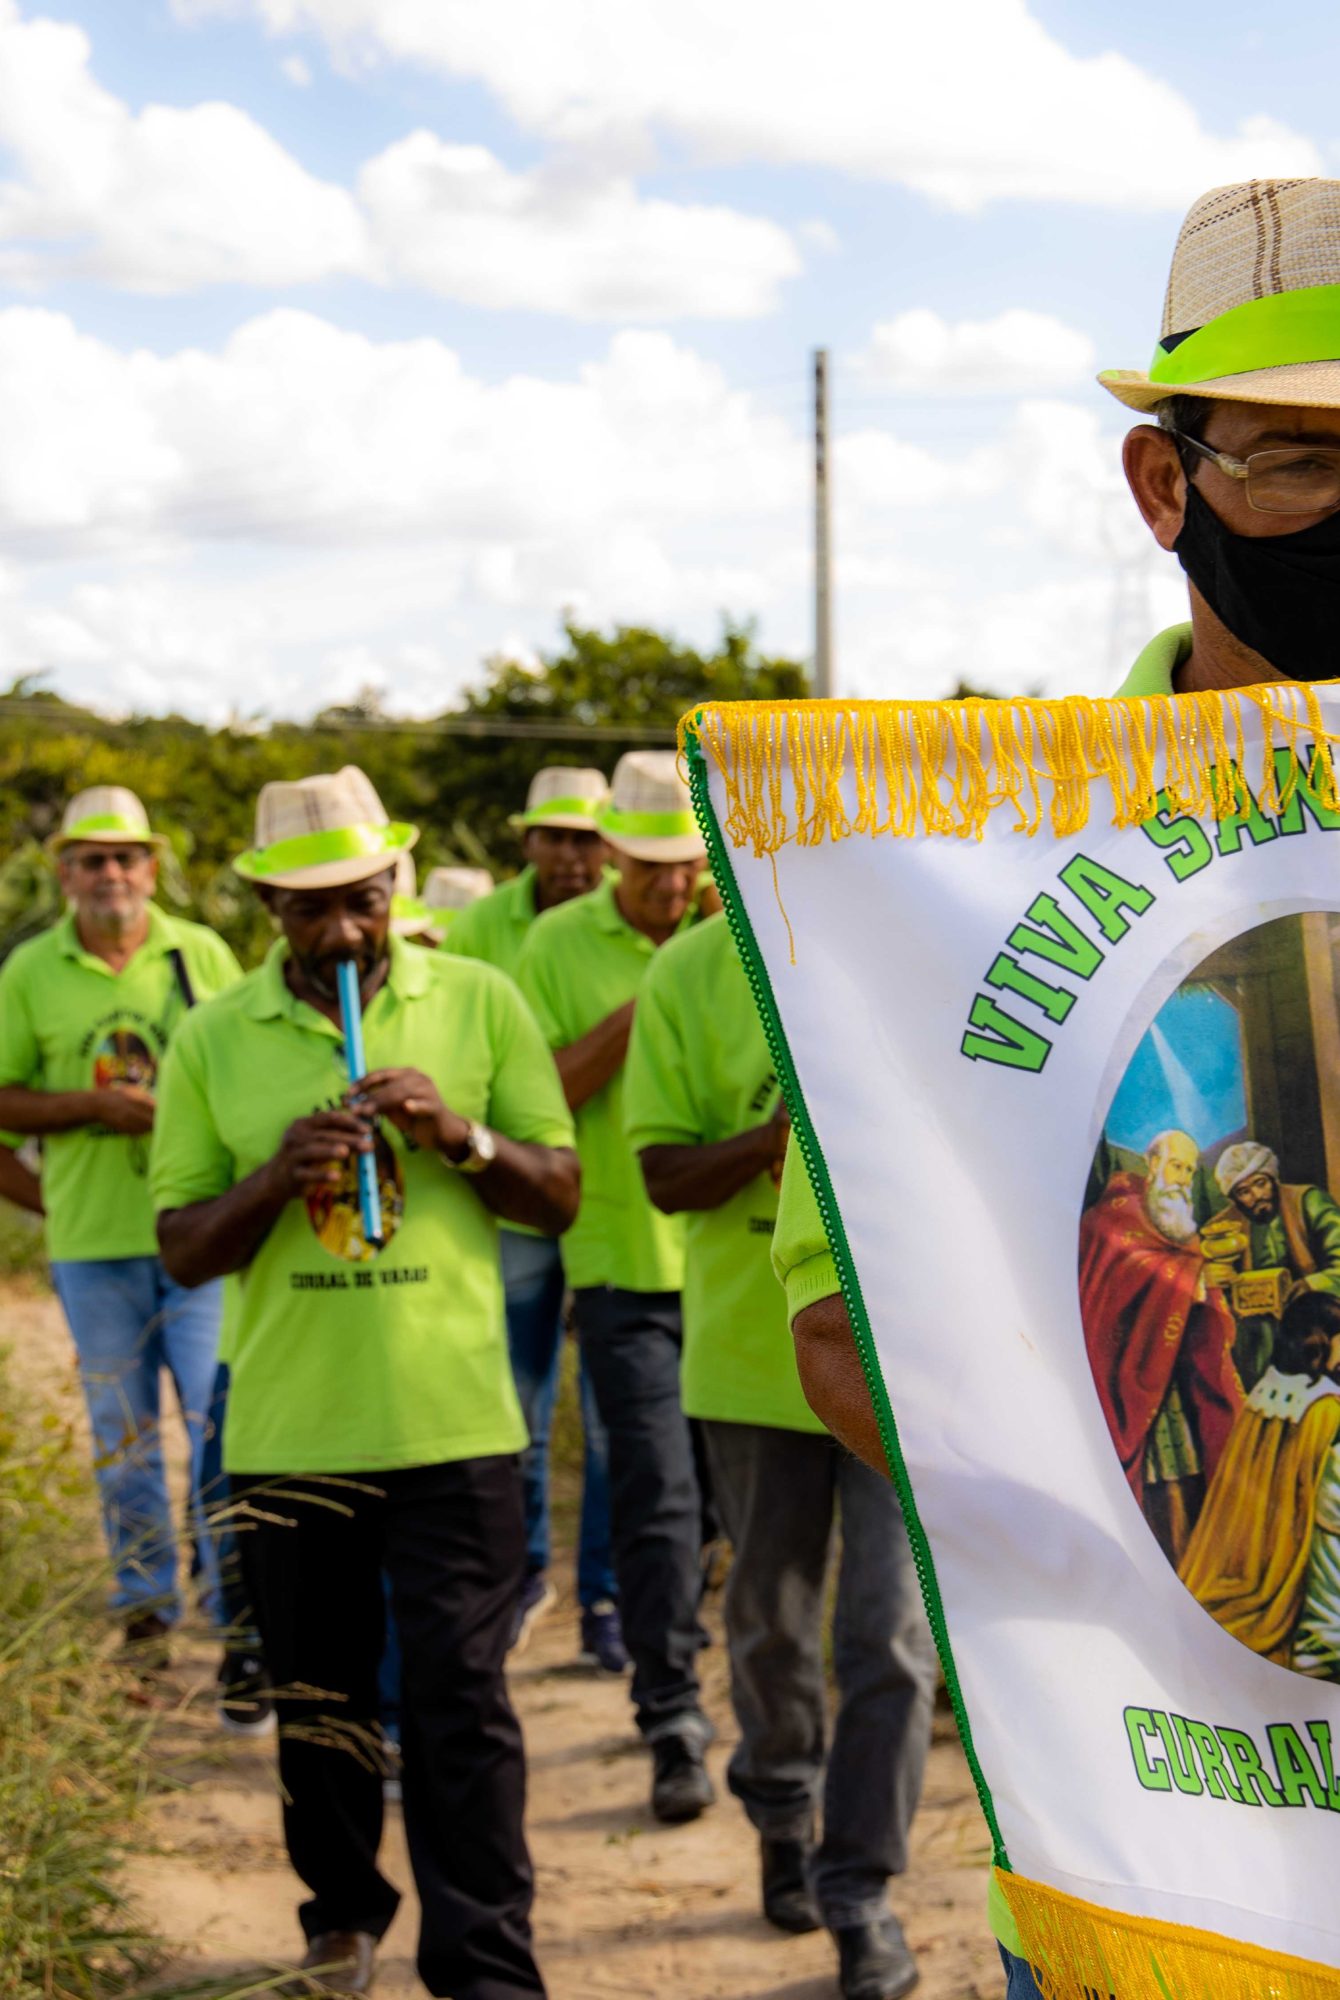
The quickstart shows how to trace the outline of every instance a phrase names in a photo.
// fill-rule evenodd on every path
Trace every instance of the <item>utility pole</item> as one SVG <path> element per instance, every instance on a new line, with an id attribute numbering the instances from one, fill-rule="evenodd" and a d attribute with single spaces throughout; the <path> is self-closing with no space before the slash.
<path id="1" fill-rule="evenodd" d="M 832 644 L 831 551 L 831 516 L 829 474 L 829 431 L 828 350 L 822 348 L 814 351 L 815 495 L 815 530 L 814 535 L 815 583 L 814 695 L 824 699 L 834 694 Z"/>

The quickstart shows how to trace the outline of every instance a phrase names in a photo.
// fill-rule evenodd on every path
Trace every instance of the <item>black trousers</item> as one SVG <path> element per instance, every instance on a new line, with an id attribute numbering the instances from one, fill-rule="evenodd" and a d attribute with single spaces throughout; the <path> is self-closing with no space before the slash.
<path id="1" fill-rule="evenodd" d="M 632 1690 L 639 1728 L 649 1741 L 675 1734 L 706 1742 L 713 1732 L 701 1710 L 695 1655 L 708 1640 L 697 1615 L 701 1596 L 702 1501 L 689 1422 L 682 1412 L 679 1389 L 682 1324 L 678 1293 L 642 1293 L 606 1287 L 580 1289 L 574 1293 L 574 1312 L 583 1355 L 609 1441 L 611 1537 L 623 1633 L 634 1667 Z"/>
<path id="2" fill-rule="evenodd" d="M 531 1942 L 532 1869 L 524 1835 L 525 1765 L 520 1728 L 507 1695 L 503 1660 L 524 1568 L 524 1534 L 517 1460 L 495 1457 L 342 1478 L 234 1476 L 233 1500 L 247 1503 L 239 1537 L 269 1673 L 278 1692 L 285 1839 L 293 1868 L 312 1894 L 298 1913 L 308 1939 L 338 1929 L 385 1933 L 400 1899 L 377 1865 L 383 1813 L 376 1682 L 384 1629 L 383 1570 L 388 1576 L 403 1654 L 403 1794 L 406 1837 L 422 1908 L 418 1971 L 430 1993 L 460 2000 L 510 2000 L 544 1993 Z"/>

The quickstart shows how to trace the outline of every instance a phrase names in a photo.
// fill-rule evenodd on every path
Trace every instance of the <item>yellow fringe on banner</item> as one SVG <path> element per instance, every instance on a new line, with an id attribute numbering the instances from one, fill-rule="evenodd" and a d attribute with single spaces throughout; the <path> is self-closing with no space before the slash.
<path id="1" fill-rule="evenodd" d="M 990 815 L 1003 806 L 1014 813 L 1014 829 L 1035 836 L 1045 823 L 1061 838 L 1088 824 L 1094 780 L 1107 784 L 1116 826 L 1136 825 L 1156 815 L 1160 790 L 1171 814 L 1225 819 L 1242 810 L 1244 780 L 1268 815 L 1286 810 L 1301 780 L 1329 810 L 1340 810 L 1340 794 L 1330 752 L 1340 735 L 1326 730 L 1315 686 L 1279 681 L 1268 685 L 1143 698 L 970 700 L 934 702 L 861 701 L 745 702 L 706 705 L 681 718 L 680 753 L 693 740 L 717 768 L 725 785 L 724 830 L 732 844 L 768 856 L 792 841 L 807 847 L 860 834 L 981 836 Z M 1244 772 L 1243 715 L 1251 708 L 1259 715 L 1264 736 L 1260 769 Z"/>
<path id="2" fill-rule="evenodd" d="M 994 1886 L 1003 1895 L 1019 1933 L 1020 1953 L 1033 1967 L 1045 2000 L 1178 2000 L 1340 2000 L 1340 1970 L 1301 1959 L 1284 1956 L 1200 1930 L 1109 1911 L 1020 1876 L 997 1869 Z"/>

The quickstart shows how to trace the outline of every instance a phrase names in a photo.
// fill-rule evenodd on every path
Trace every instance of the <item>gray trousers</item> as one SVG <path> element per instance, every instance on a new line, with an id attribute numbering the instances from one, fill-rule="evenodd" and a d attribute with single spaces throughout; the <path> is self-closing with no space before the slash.
<path id="1" fill-rule="evenodd" d="M 825 1921 L 832 1928 L 878 1919 L 886 1906 L 886 1880 L 907 1866 L 907 1832 L 920 1795 L 929 1744 L 937 1665 L 905 1527 L 893 1487 L 826 1436 L 752 1425 L 708 1421 L 703 1424 L 720 1514 L 735 1551 L 724 1604 L 734 1707 L 741 1737 L 729 1767 L 729 1784 L 762 1837 L 807 1838 L 822 1784 L 823 1826 L 811 1879 Z M 833 1630 L 833 1657 L 839 1700 L 825 1773 L 826 1710 L 823 1635 L 826 1575 L 837 1515 L 843 1529 Z"/>

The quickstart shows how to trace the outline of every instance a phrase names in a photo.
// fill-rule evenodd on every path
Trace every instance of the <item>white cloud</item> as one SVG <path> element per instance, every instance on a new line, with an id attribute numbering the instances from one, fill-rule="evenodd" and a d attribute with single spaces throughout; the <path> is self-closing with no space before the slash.
<path id="1" fill-rule="evenodd" d="M 709 640 L 721 609 L 760 615 L 770 648 L 806 652 L 810 635 L 809 456 L 807 437 L 666 332 L 622 332 L 568 379 L 481 381 L 438 339 L 377 343 L 304 312 L 277 310 L 245 323 L 219 352 L 120 353 L 56 313 L 27 307 L 0 312 L 0 535 L 12 561 L 0 578 L 0 676 L 53 667 L 61 690 L 112 705 L 304 713 L 371 680 L 385 684 L 397 709 L 441 709 L 500 643 L 547 643 L 565 609 L 596 622 L 647 622 Z M 1120 486 L 1115 433 L 1090 409 L 1055 400 L 1023 402 L 970 446 L 938 451 L 869 425 L 835 441 L 839 661 L 845 687 L 871 693 L 938 694 L 961 676 L 988 687 L 1101 686 L 1109 672 L 1114 575 L 1141 576 L 1143 530 Z"/>
<path id="2" fill-rule="evenodd" d="M 304 58 L 296 54 L 291 54 L 282 60 L 280 66 L 282 74 L 297 88 L 308 88 L 312 84 L 313 78 L 310 66 Z"/>
<path id="3" fill-rule="evenodd" d="M 780 225 L 725 208 L 642 198 L 623 176 L 560 158 L 525 172 L 513 172 L 484 147 L 448 145 L 427 131 L 413 133 L 364 165 L 355 191 L 315 179 L 246 113 L 224 102 L 183 109 L 151 104 L 137 114 L 97 83 L 83 30 L 46 19 L 22 19 L 15 0 L 0 0 L 0 145 L 14 160 L 12 178 L 0 181 L 0 275 L 33 288 L 70 273 L 147 291 L 182 291 L 220 282 L 289 287 L 347 275 L 384 285 L 407 284 L 476 305 L 523 308 L 587 318 L 650 321 L 688 315 L 733 318 L 769 311 L 781 283 L 802 268 L 794 242 Z M 312 81 L 304 58 L 290 54 L 282 68 L 295 85 Z"/>
<path id="4" fill-rule="evenodd" d="M 1263 173 L 1324 172 L 1316 146 L 1264 113 L 1248 117 L 1233 134 L 1209 132 L 1186 97 L 1118 52 L 1076 57 L 1018 0 L 956 0 L 934 7 L 872 6 L 869 0 L 830 0 L 821 18 L 807 0 L 638 0 L 291 0 L 174 0 L 181 16 L 252 13 L 277 35 L 316 30 L 346 64 L 392 57 L 484 82 L 526 127 L 569 142 L 624 143 L 630 135 L 669 134 L 712 162 L 753 160 L 816 165 L 908 185 L 951 207 L 969 211 L 1003 199 L 1036 199 L 1137 209 L 1177 209 L 1206 187 Z"/>
<path id="5" fill-rule="evenodd" d="M 632 182 L 562 160 L 527 172 L 511 172 L 483 146 L 451 145 L 422 129 L 396 143 L 363 168 L 357 190 L 383 259 L 399 279 L 469 303 L 491 307 L 542 307 L 584 318 L 630 318 L 646 322 L 688 314 L 723 318 L 758 315 L 775 305 L 777 286 L 802 268 L 790 236 L 774 222 L 744 216 L 723 207 L 693 206 L 639 197 Z"/>
<path id="6" fill-rule="evenodd" d="M 609 590 L 631 609 L 649 592 L 671 608 L 676 577 L 656 537 L 711 517 L 725 539 L 714 558 L 724 579 L 741 568 L 728 543 L 731 521 L 767 519 L 803 504 L 804 445 L 784 424 L 728 385 L 720 369 L 659 332 L 623 332 L 567 382 L 520 375 L 490 386 L 467 375 L 453 351 L 433 338 L 379 344 L 306 313 L 280 309 L 245 323 L 218 353 L 122 354 L 77 330 L 67 316 L 30 307 L 0 313 L 0 534 L 33 557 L 86 558 L 114 550 L 159 561 L 192 544 L 362 548 L 427 543 L 445 563 L 479 562 L 478 579 L 495 601 L 561 604 L 564 589 L 588 585 L 592 569 L 617 580 Z"/>
<path id="7" fill-rule="evenodd" d="M 0 246 L 0 274 L 33 279 L 60 267 L 145 290 L 180 290 L 207 283 L 289 284 L 368 267 L 366 227 L 349 193 L 313 178 L 242 110 L 220 102 L 184 110 L 152 104 L 136 115 L 97 83 L 90 70 L 90 43 L 78 27 L 45 19 L 23 20 L 13 0 L 0 0 L 0 143 L 16 161 L 16 176 L 0 183 Z"/>
<path id="8" fill-rule="evenodd" d="M 1015 394 L 1026 391 L 1072 388 L 1092 377 L 1097 355 L 1090 337 L 1050 315 L 1019 308 L 1006 310 L 991 320 L 949 322 L 930 309 L 912 309 L 875 327 L 867 346 L 851 360 L 854 375 L 872 386 L 922 394 Z"/>

